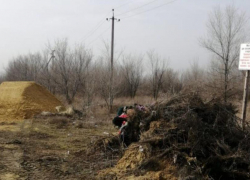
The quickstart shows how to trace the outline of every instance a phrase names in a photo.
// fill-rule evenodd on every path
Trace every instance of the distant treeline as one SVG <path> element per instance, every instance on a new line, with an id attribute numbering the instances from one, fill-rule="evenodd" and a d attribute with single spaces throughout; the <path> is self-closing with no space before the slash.
<path id="1" fill-rule="evenodd" d="M 244 13 L 239 12 L 234 6 L 228 6 L 223 10 L 219 8 L 215 8 L 210 15 L 207 25 L 207 35 L 199 41 L 200 45 L 211 53 L 211 64 L 207 67 L 199 67 L 198 61 L 194 61 L 186 71 L 182 72 L 178 72 L 169 67 L 168 61 L 158 55 L 157 51 L 151 50 L 142 55 L 131 54 L 127 54 L 121 51 L 115 53 L 114 62 L 114 83 L 112 88 L 114 97 L 128 97 L 133 98 L 138 95 L 144 95 L 153 97 L 156 101 L 160 96 L 169 96 L 183 92 L 190 92 L 199 93 L 205 98 L 221 98 L 225 102 L 232 97 L 241 97 L 243 85 L 244 72 L 238 70 L 237 66 L 239 55 L 239 45 L 247 39 L 245 28 L 248 21 Z M 90 105 L 94 97 L 101 97 L 109 106 L 110 88 L 110 46 L 104 42 L 104 50 L 102 54 L 98 56 L 94 56 L 93 51 L 81 45 L 70 47 L 67 39 L 62 39 L 57 41 L 52 45 L 49 44 L 45 50 L 36 53 L 18 56 L 11 60 L 5 70 L 5 74 L 1 77 L 1 81 L 35 81 L 44 86 L 52 93 L 61 95 L 69 104 L 73 103 L 76 97 L 83 97 L 85 105 Z M 50 53 L 54 51 L 54 56 Z"/>

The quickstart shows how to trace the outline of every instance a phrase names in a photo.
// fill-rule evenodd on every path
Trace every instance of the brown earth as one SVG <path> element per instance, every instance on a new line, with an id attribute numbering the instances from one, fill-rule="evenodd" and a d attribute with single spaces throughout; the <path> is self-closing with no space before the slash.
<path id="1" fill-rule="evenodd" d="M 98 163 L 86 155 L 86 147 L 94 143 L 96 139 L 113 136 L 109 132 L 117 131 L 112 126 L 108 117 L 98 120 L 91 117 L 84 120 L 74 120 L 60 116 L 54 116 L 52 117 L 46 117 L 38 119 L 34 119 L 22 120 L 13 122 L 9 121 L 0 121 L 0 180 L 32 180 L 36 179 L 43 180 L 58 180 L 56 179 L 75 180 L 96 179 L 99 170 L 111 167 L 117 162 L 118 156 L 113 156 L 113 159 L 107 159 L 106 153 L 99 153 L 94 156 L 98 159 Z"/>
<path id="2" fill-rule="evenodd" d="M 43 111 L 56 112 L 55 106 L 62 106 L 62 103 L 47 90 L 43 87 L 39 85 L 34 82 L 3 82 L 0 86 L 0 120 L 13 120 L 28 119 L 32 117 L 37 114 L 41 113 Z"/>

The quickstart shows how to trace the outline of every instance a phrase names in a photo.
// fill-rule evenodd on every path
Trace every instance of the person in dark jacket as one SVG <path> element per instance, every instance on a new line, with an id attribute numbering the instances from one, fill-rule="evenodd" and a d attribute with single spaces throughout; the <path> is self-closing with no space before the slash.
<path id="1" fill-rule="evenodd" d="M 128 116 L 127 116 L 126 112 L 127 114 L 127 109 L 130 109 L 134 107 L 130 106 L 122 106 L 124 107 L 120 107 L 117 112 L 117 116 L 112 120 L 114 121 L 112 121 L 114 125 L 119 127 L 119 129 L 122 125 L 123 121 L 127 121 Z"/>
<path id="2" fill-rule="evenodd" d="M 122 118 L 118 116 L 117 116 L 113 119 L 113 123 L 114 125 L 119 127 L 119 129 L 122 125 L 123 121 L 127 121 L 127 119 L 126 118 Z"/>

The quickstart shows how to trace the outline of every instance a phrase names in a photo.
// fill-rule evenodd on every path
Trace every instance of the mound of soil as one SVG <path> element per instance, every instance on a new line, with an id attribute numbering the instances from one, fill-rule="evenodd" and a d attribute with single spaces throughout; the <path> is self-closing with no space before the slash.
<path id="1" fill-rule="evenodd" d="M 36 115 L 44 111 L 56 112 L 55 106 L 62 106 L 62 103 L 48 91 L 43 87 L 39 85 L 34 82 L 3 82 L 0 86 L 0 120 L 6 120 L 13 119 L 11 120 L 26 119 L 31 118 Z"/>
<path id="2" fill-rule="evenodd" d="M 160 113 L 159 117 L 150 122 L 149 129 L 141 133 L 139 141 L 131 144 L 126 150 L 122 157 L 114 167 L 100 171 L 98 179 L 153 179 L 157 180 L 162 179 L 174 179 L 185 180 L 192 179 L 196 180 L 212 179 L 229 180 L 238 179 L 245 180 L 250 179 L 249 168 L 250 170 L 250 133 L 249 129 L 242 131 L 238 123 L 238 119 L 235 115 L 237 112 L 232 104 L 225 104 L 218 101 L 203 102 L 201 98 L 195 94 L 189 94 L 176 97 L 160 105 L 159 109 Z"/>

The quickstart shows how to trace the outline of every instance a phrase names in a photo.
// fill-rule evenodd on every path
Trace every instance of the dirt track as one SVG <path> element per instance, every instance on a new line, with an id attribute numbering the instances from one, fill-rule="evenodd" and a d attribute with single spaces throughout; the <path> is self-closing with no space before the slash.
<path id="1" fill-rule="evenodd" d="M 22 121 L 14 123 L 8 122 L 2 122 L 0 129 L 0 149 L 2 153 L 0 155 L 0 180 L 20 180 L 47 179 L 51 180 L 58 179 L 95 179 L 98 170 L 104 167 L 110 167 L 110 161 L 107 164 L 103 163 L 100 167 L 85 156 L 85 151 L 87 144 L 91 143 L 101 136 L 109 136 L 104 133 L 113 130 L 111 126 L 109 121 L 96 124 L 90 121 L 84 122 L 70 120 L 62 117 L 49 119 L 39 119 Z"/>

